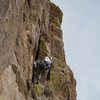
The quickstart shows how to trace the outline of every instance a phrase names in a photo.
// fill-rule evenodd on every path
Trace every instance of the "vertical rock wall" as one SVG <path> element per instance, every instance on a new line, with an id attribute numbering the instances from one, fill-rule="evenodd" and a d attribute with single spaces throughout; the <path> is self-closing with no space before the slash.
<path id="1" fill-rule="evenodd" d="M 60 8 L 53 4 L 48 0 L 0 0 L 0 100 L 37 100 L 35 99 L 42 100 L 76 100 L 76 93 L 75 89 L 76 83 L 73 77 L 73 75 L 71 71 L 67 65 L 66 65 L 64 52 L 62 34 L 61 28 L 62 16 L 63 15 L 60 9 Z M 44 84 L 44 86 L 37 85 L 32 82 L 33 72 L 33 62 L 36 60 L 41 59 L 46 55 L 51 55 L 53 58 L 53 65 L 54 67 L 52 68 L 49 81 L 42 80 Z M 51 91 L 52 95 L 47 96 L 48 91 Z"/>

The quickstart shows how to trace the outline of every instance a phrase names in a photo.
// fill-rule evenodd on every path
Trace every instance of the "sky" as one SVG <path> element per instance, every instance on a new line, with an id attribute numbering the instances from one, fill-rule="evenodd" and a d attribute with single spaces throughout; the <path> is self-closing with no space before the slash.
<path id="1" fill-rule="evenodd" d="M 77 82 L 77 100 L 100 100 L 100 0 L 50 0 L 53 2 L 57 5 L 62 9 L 64 15 L 63 16 L 62 28 L 63 32 L 64 48 L 65 48 L 66 60 L 67 64 L 69 65 L 73 72 L 76 80 Z"/>

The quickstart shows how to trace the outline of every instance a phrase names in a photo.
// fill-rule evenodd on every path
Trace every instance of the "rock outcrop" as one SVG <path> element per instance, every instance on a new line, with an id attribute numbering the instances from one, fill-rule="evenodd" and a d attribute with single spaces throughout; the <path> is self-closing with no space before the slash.
<path id="1" fill-rule="evenodd" d="M 69 67 L 66 63 L 65 58 L 63 41 L 62 36 L 62 32 L 61 28 L 62 18 L 63 14 L 59 7 L 52 3 L 48 0 L 0 0 L 0 100 L 76 100 L 76 82 L 73 76 L 73 74 Z M 42 58 L 47 55 L 51 55 L 53 58 L 52 62 L 53 66 L 50 73 L 50 80 L 46 81 L 45 77 L 46 75 L 42 76 L 40 84 L 35 84 L 34 82 L 35 78 L 35 74 L 33 66 L 34 61 L 42 59 Z"/>

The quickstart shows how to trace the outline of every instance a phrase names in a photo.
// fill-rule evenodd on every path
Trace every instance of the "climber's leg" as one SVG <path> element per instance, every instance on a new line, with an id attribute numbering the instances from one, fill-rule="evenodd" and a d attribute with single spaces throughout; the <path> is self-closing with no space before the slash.
<path id="1" fill-rule="evenodd" d="M 48 71 L 46 79 L 47 81 L 50 80 L 50 75 L 51 67 Z"/>

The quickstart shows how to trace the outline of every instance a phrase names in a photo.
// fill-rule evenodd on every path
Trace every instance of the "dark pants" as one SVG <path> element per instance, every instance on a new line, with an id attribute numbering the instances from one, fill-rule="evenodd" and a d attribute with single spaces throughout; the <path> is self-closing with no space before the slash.
<path id="1" fill-rule="evenodd" d="M 46 80 L 48 80 L 46 81 L 50 80 L 50 75 L 51 67 L 48 71 Z"/>

